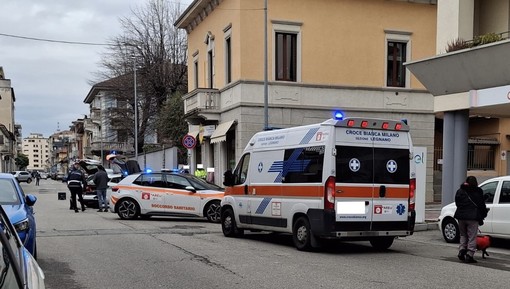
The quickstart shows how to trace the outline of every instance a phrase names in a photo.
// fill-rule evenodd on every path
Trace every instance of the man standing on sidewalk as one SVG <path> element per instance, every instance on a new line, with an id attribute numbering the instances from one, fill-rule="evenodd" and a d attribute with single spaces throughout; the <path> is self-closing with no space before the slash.
<path id="1" fill-rule="evenodd" d="M 108 183 L 109 179 L 107 172 L 101 169 L 97 169 L 99 170 L 94 174 L 93 181 L 96 186 L 96 191 L 98 199 L 98 205 L 99 209 L 98 212 L 107 212 L 108 210 L 108 206 L 106 198 L 106 191 L 108 187 Z"/>

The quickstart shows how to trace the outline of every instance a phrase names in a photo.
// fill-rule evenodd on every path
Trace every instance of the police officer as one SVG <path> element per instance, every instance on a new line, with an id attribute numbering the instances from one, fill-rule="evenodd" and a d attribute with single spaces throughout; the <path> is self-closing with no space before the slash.
<path id="1" fill-rule="evenodd" d="M 68 187 L 71 193 L 71 206 L 77 214 L 79 211 L 76 202 L 76 196 L 78 196 L 82 211 L 85 211 L 85 208 L 82 194 L 87 185 L 85 177 L 83 173 L 80 169 L 80 165 L 77 162 L 73 164 L 72 170 L 69 173 L 67 179 Z"/>

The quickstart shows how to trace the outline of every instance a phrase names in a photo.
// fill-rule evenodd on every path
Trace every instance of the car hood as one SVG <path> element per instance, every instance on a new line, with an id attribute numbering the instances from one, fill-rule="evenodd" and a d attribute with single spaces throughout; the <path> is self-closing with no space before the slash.
<path id="1" fill-rule="evenodd" d="M 15 224 L 27 218 L 27 214 L 22 204 L 18 204 L 16 205 L 2 205 L 2 206 L 6 212 L 9 217 L 10 221 L 14 224 Z"/>

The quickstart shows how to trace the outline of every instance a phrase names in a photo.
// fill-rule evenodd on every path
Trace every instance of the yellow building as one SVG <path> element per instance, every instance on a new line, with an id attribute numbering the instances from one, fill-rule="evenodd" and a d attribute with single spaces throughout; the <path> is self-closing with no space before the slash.
<path id="1" fill-rule="evenodd" d="M 233 167 L 253 134 L 266 128 L 282 128 L 321 122 L 331 117 L 334 110 L 341 110 L 348 116 L 361 116 L 396 119 L 407 119 L 411 127 L 414 145 L 427 148 L 427 202 L 432 199 L 432 173 L 434 118 L 433 98 L 416 78 L 404 67 L 402 63 L 435 55 L 436 23 L 436 1 L 344 0 L 340 1 L 320 0 L 195 0 L 174 24 L 188 33 L 188 93 L 184 96 L 186 120 L 189 124 L 189 134 L 197 138 L 199 144 L 190 151 L 190 163 L 192 172 L 199 163 L 207 167 L 214 167 L 216 183 L 221 183 L 224 171 Z"/>

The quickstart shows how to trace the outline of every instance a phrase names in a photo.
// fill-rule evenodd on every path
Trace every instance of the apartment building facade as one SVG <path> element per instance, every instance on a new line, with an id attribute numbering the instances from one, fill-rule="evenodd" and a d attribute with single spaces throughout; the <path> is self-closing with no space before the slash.
<path id="1" fill-rule="evenodd" d="M 104 161 L 106 156 L 113 151 L 119 154 L 134 154 L 134 142 L 131 136 L 131 132 L 123 127 L 114 124 L 110 121 L 115 114 L 114 111 L 121 108 L 124 104 L 118 102 L 116 96 L 117 92 L 121 86 L 125 86 L 128 81 L 126 80 L 127 76 L 122 76 L 111 79 L 93 85 L 83 102 L 89 105 L 90 113 L 89 117 L 84 120 L 84 157 Z M 125 119 L 129 122 L 131 120 Z"/>
<path id="2" fill-rule="evenodd" d="M 15 96 L 14 89 L 11 85 L 11 80 L 6 78 L 3 68 L 0 66 L 0 172 L 9 172 L 17 169 L 15 165 L 15 158 L 18 152 L 18 143 L 21 133 L 21 125 L 16 125 L 14 120 Z"/>
<path id="3" fill-rule="evenodd" d="M 31 133 L 28 137 L 24 138 L 22 142 L 23 154 L 28 157 L 29 163 L 26 169 L 30 171 L 43 171 L 48 172 L 50 168 L 50 150 L 48 140 L 48 138 L 46 138 L 40 133 Z"/>
<path id="4" fill-rule="evenodd" d="M 362 1 L 290 0 L 267 1 L 267 11 L 263 0 L 195 0 L 174 24 L 188 33 L 188 93 L 184 96 L 186 121 L 189 125 L 189 134 L 197 138 L 197 145 L 189 153 L 191 171 L 199 164 L 214 168 L 216 182 L 220 184 L 225 170 L 232 169 L 252 135 L 267 126 L 274 128 L 289 127 L 321 122 L 331 117 L 334 110 L 342 110 L 346 116 L 366 116 L 378 118 L 407 119 L 411 127 L 415 146 L 427 147 L 427 200 L 432 199 L 432 163 L 434 120 L 433 99 L 420 82 L 402 66 L 405 62 L 434 55 L 436 34 L 436 1 L 395 1 L 373 0 Z"/>

